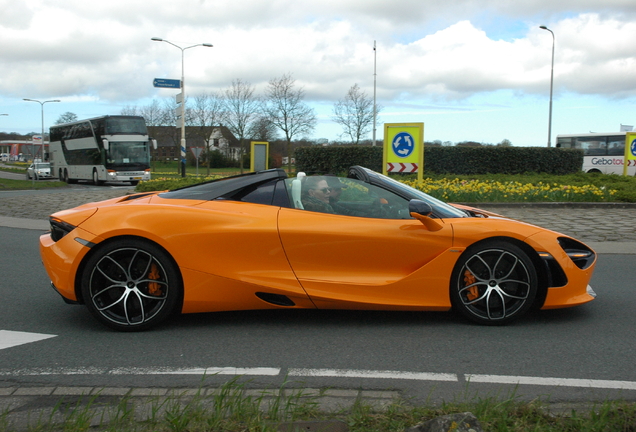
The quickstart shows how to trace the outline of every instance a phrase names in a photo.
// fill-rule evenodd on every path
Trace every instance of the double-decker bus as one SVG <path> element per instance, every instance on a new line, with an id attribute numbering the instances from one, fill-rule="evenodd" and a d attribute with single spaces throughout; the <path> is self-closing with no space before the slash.
<path id="1" fill-rule="evenodd" d="M 51 173 L 67 183 L 73 183 L 79 180 L 88 180 L 98 184 L 105 182 L 129 182 L 134 185 L 143 180 L 150 180 L 150 160 L 151 146 L 156 147 L 156 141 L 149 139 L 144 118 L 139 116 L 104 116 L 50 127 L 49 161 L 51 165 Z"/>
<path id="2" fill-rule="evenodd" d="M 617 174 L 622 175 L 625 162 L 625 150 L 626 132 L 616 132 L 614 133 L 597 133 L 577 134 L 557 135 L 557 147 L 582 149 L 584 152 L 584 160 L 582 170 L 589 173 L 595 172 L 609 174 Z M 627 161 L 628 165 L 627 175 L 636 175 L 636 161 Z"/>

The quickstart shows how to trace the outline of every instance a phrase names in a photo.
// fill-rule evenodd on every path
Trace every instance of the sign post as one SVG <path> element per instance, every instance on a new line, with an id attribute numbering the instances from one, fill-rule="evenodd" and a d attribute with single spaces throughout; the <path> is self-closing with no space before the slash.
<path id="1" fill-rule="evenodd" d="M 424 123 L 384 123 L 383 173 L 385 175 L 390 172 L 399 173 L 418 173 L 418 182 L 421 183 L 423 179 L 424 163 Z"/>
<path id="2" fill-rule="evenodd" d="M 199 147 L 191 147 L 190 149 L 195 159 L 196 163 L 196 174 L 198 177 L 198 161 L 201 154 L 203 150 L 203 148 Z"/>
<path id="3" fill-rule="evenodd" d="M 636 132 L 626 132 L 625 150 L 625 154 L 623 170 L 623 175 L 627 177 L 628 166 L 634 163 L 636 166 Z"/>

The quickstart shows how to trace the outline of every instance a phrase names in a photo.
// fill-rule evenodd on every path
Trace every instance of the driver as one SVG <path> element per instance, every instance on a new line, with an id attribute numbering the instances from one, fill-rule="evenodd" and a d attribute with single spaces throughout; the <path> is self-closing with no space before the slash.
<path id="1" fill-rule="evenodd" d="M 325 178 L 321 176 L 306 177 L 303 185 L 304 195 L 302 198 L 302 203 L 305 210 L 327 213 L 336 213 L 330 204 L 329 199 L 331 191 Z"/>

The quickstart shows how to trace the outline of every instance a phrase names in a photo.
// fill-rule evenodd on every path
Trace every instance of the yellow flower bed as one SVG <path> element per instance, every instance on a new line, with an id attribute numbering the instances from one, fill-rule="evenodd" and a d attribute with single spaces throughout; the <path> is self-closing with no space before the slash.
<path id="1" fill-rule="evenodd" d="M 544 183 L 540 182 L 535 184 L 512 181 L 506 182 L 475 180 L 445 179 L 435 180 L 426 177 L 420 186 L 416 180 L 403 181 L 404 183 L 442 200 L 453 202 L 555 202 L 596 202 L 611 201 L 616 191 L 591 185 L 577 186 Z"/>

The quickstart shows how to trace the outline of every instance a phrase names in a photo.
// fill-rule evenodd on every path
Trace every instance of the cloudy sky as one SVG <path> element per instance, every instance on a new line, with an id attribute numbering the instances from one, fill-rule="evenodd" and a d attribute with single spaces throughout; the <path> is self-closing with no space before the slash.
<path id="1" fill-rule="evenodd" d="M 270 79 L 290 73 L 306 93 L 306 101 L 315 108 L 319 121 L 312 138 L 338 139 L 342 129 L 331 120 L 333 105 L 356 83 L 372 98 L 375 67 L 373 45 L 376 40 L 377 103 L 383 107 L 377 137 L 383 137 L 382 123 L 425 122 L 425 140 L 499 142 L 506 138 L 516 145 L 547 145 L 552 35 L 538 26 L 548 26 L 556 36 L 552 135 L 570 133 L 619 131 L 621 124 L 636 125 L 636 1 L 632 0 L 268 0 L 0 0 L 0 115 L 0 130 L 24 133 L 41 130 L 41 106 L 22 98 L 63 101 L 44 105 L 46 129 L 64 112 L 73 112 L 81 118 L 120 113 L 123 107 L 148 105 L 153 99 L 173 98 L 177 90 L 153 88 L 153 78 L 181 78 L 181 51 L 167 43 L 150 41 L 155 36 L 184 47 L 200 43 L 212 43 L 214 48 L 196 47 L 185 51 L 186 92 L 190 95 L 224 89 L 236 78 L 252 83 L 261 94 Z"/>

